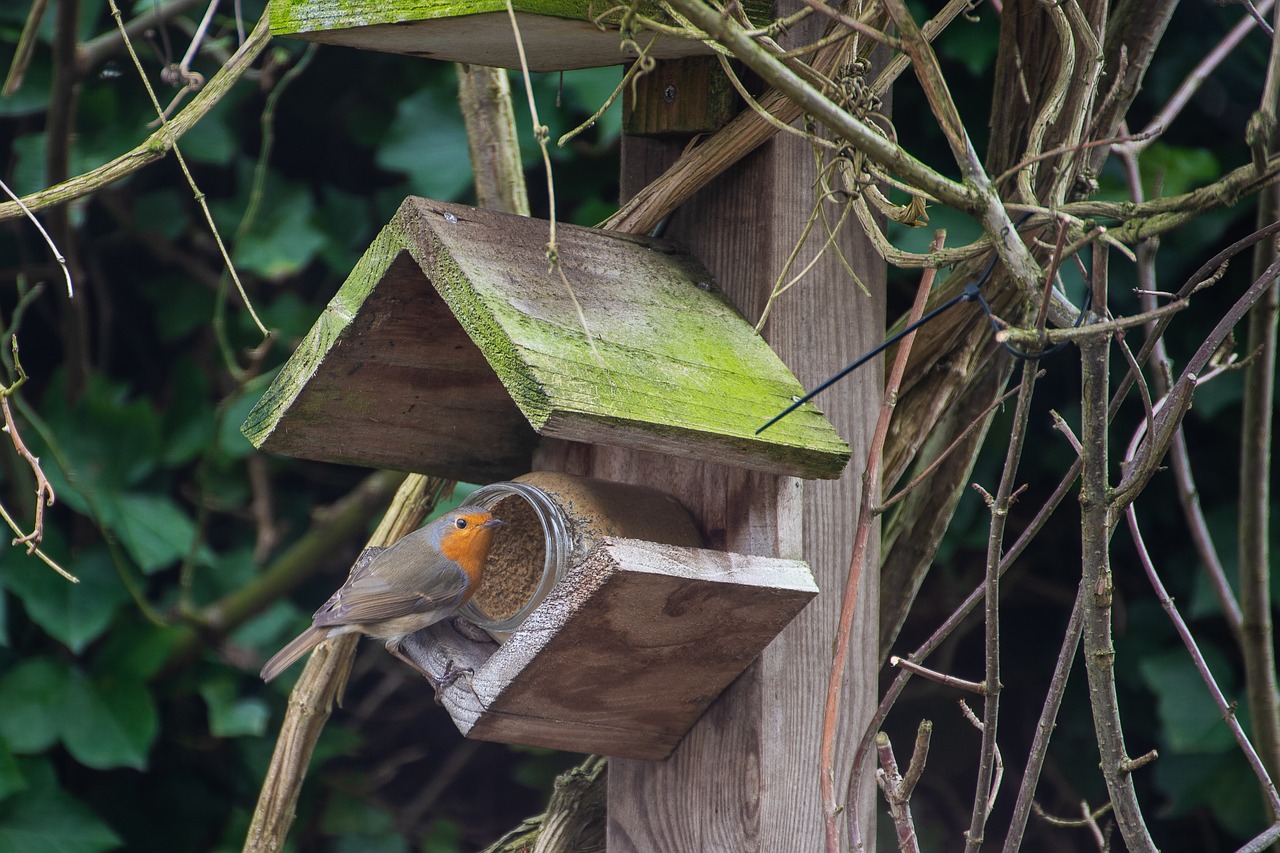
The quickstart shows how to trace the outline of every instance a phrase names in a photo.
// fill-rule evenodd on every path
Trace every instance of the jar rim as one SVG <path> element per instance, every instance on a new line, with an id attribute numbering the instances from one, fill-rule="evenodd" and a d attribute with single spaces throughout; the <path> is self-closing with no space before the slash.
<path id="1" fill-rule="evenodd" d="M 485 615 L 471 599 L 459 611 L 461 616 L 502 641 L 523 622 L 544 599 L 565 571 L 571 544 L 569 521 L 560 506 L 543 489 L 524 483 L 507 481 L 495 483 L 481 487 L 468 496 L 467 503 L 486 509 L 491 509 L 504 499 L 514 496 L 521 498 L 532 508 L 544 534 L 545 556 L 540 579 L 532 594 L 522 607 L 506 619 L 498 619 Z"/>

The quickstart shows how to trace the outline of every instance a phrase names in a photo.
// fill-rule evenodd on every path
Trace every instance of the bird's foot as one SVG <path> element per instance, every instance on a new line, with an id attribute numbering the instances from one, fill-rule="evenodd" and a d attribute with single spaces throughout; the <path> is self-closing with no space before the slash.
<path id="1" fill-rule="evenodd" d="M 456 667 L 453 661 L 449 660 L 446 665 L 444 672 L 438 677 L 427 675 L 427 679 L 433 686 L 435 690 L 435 701 L 437 705 L 443 705 L 441 691 L 453 684 L 463 677 L 470 677 L 474 675 L 474 670 L 464 667 Z"/>

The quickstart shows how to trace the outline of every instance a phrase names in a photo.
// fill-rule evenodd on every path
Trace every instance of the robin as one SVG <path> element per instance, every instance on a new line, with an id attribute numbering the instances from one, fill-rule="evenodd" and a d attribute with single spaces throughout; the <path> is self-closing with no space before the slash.
<path id="1" fill-rule="evenodd" d="M 370 559 L 355 566 L 342 587 L 314 614 L 313 624 L 271 658 L 262 669 L 260 677 L 269 682 L 328 637 L 357 632 L 385 641 L 387 651 L 418 669 L 398 648 L 405 637 L 454 614 L 474 593 L 480 585 L 496 527 L 502 522 L 486 510 L 476 506 L 461 506 L 408 535 Z"/>

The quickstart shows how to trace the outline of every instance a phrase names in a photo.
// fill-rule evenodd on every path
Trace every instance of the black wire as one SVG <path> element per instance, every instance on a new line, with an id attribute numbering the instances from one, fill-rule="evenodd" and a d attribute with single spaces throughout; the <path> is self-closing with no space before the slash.
<path id="1" fill-rule="evenodd" d="M 970 288 L 977 289 L 971 284 L 962 293 L 957 295 L 887 339 L 875 348 L 866 353 L 802 397 L 795 400 L 792 405 L 770 420 L 755 432 L 759 434 L 859 367 L 878 354 L 960 302 L 971 301 Z"/>
<path id="2" fill-rule="evenodd" d="M 961 292 L 916 321 L 890 337 L 797 400 L 754 432 L 758 435 L 767 429 L 901 339 L 961 302 L 978 302 L 994 332 L 1002 331 L 1000 325 L 980 289 L 990 278 L 998 261 L 998 255 L 993 252 L 993 256 L 981 275 L 974 281 L 967 284 Z M 1001 341 L 1001 346 L 1013 357 L 1022 360 L 1037 360 L 1057 353 L 1068 344 L 1066 340 L 1039 352 L 1031 353 L 1019 350 L 1006 341 Z M 1087 287 L 1081 310 L 1073 326 L 1080 327 L 1092 306 L 1092 285 L 1086 280 Z M 1015 232 L 1031 215 L 1028 211 L 1014 225 Z"/>

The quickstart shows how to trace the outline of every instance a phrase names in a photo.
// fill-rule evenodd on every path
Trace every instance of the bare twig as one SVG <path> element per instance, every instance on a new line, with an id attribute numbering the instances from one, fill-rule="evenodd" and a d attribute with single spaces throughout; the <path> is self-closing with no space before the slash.
<path id="1" fill-rule="evenodd" d="M 1019 235 L 985 171 L 946 86 L 936 55 L 903 0 L 883 0 L 883 4 L 900 32 L 905 50 L 912 60 L 913 68 L 970 192 L 966 205 L 958 205 L 950 199 L 941 199 L 971 213 L 980 220 L 1008 274 L 1033 305 L 1040 302 L 1039 284 L 1043 279 L 1042 271 Z M 1059 325 L 1070 325 L 1075 312 L 1055 303 L 1050 306 L 1052 319 Z M 889 165 L 867 152 L 880 165 Z M 851 142 L 861 145 L 861 141 L 851 138 Z"/>
<path id="2" fill-rule="evenodd" d="M 1083 476 L 1081 494 L 1083 564 L 1081 586 L 1084 597 L 1083 642 L 1090 697 L 1103 774 L 1122 836 L 1130 850 L 1153 853 L 1156 849 L 1139 806 L 1132 776 L 1121 769 L 1127 758 L 1116 690 L 1111 626 L 1113 595 L 1113 582 L 1108 552 L 1112 523 L 1108 469 L 1109 444 L 1107 435 L 1110 337 L 1086 338 L 1080 345 L 1083 376 L 1081 454 Z"/>
<path id="3" fill-rule="evenodd" d="M 34 214 L 27 206 L 22 199 L 15 194 L 6 183 L 0 180 L 0 188 L 32 223 L 42 236 L 63 272 L 66 281 L 68 297 L 74 297 L 74 289 L 71 273 L 66 259 L 58 249 L 51 236 Z"/>
<path id="4" fill-rule="evenodd" d="M 212 216 L 204 193 L 199 190 L 192 173 L 178 147 L 176 138 L 168 135 L 168 119 L 143 68 L 125 29 L 121 11 L 114 0 L 108 0 L 109 7 L 130 56 L 155 110 L 161 119 L 161 130 L 169 138 L 171 147 L 203 213 L 229 273 L 235 283 L 247 312 L 264 338 L 271 336 L 259 318 L 237 273 Z M 264 12 L 263 22 L 268 18 Z"/>
<path id="5" fill-rule="evenodd" d="M 880 495 L 880 480 L 883 448 L 896 399 L 915 336 L 914 332 L 904 337 L 890 373 L 874 433 L 869 444 L 868 458 L 862 481 L 862 489 L 852 557 L 844 593 L 824 712 L 821 751 L 820 784 L 823 796 L 827 853 L 840 853 L 840 841 L 837 827 L 839 812 L 834 779 L 835 739 L 848 657 L 852 624 L 856 609 L 859 582 L 868 560 L 868 551 L 875 514 L 874 507 Z M 857 821 L 857 807 L 852 805 L 857 793 L 851 785 L 846 794 L 845 809 L 851 849 L 859 849 L 862 834 Z M 936 271 L 927 269 L 922 276 L 911 311 L 911 323 L 922 315 Z M 940 248 L 945 240 L 945 231 L 938 231 L 931 245 Z M 857 752 L 853 760 L 856 766 L 859 761 Z"/>
<path id="6" fill-rule="evenodd" d="M 3 430 L 8 436 L 15 450 L 32 471 L 36 481 L 35 517 L 32 531 L 13 540 L 14 545 L 25 545 L 28 555 L 32 554 L 43 539 L 44 531 L 44 510 L 53 505 L 56 499 L 54 491 L 43 470 L 39 459 L 32 454 L 23 441 L 13 416 L 9 399 L 28 379 L 19 359 L 18 341 L 16 335 L 11 338 L 13 364 L 18 378 L 10 385 L 0 390 L 0 410 L 3 414 L 4 424 Z"/>
<path id="7" fill-rule="evenodd" d="M 1016 853 L 1021 847 L 1027 821 L 1034 804 L 1035 793 L 1072 666 L 1081 638 L 1083 619 L 1083 585 L 1078 591 L 1068 623 L 1029 753 L 1003 849 L 1004 853 Z"/>
<path id="8" fill-rule="evenodd" d="M 1243 668 L 1253 734 L 1263 761 L 1273 776 L 1280 773 L 1280 696 L 1277 684 L 1271 597 L 1270 539 L 1271 535 L 1270 490 L 1277 348 L 1277 317 L 1280 312 L 1280 296 L 1273 286 L 1262 295 L 1248 314 L 1247 348 L 1251 354 L 1244 371 L 1243 409 L 1241 420 L 1240 486 L 1237 519 L 1239 590 Z M 1272 187 L 1260 195 L 1257 220 L 1260 225 L 1280 218 L 1280 194 Z M 1273 239 L 1255 245 L 1253 269 L 1258 276 L 1280 256 Z M 1272 818 L 1280 818 L 1280 809 L 1273 805 Z"/>
<path id="9" fill-rule="evenodd" d="M 1235 49 L 1244 38 L 1256 25 L 1256 20 L 1246 17 L 1236 24 L 1220 42 L 1192 69 L 1174 94 L 1134 140 L 1122 143 L 1116 147 L 1139 153 L 1161 136 L 1177 117 L 1212 73 Z M 1258 10 L 1264 13 L 1270 9 L 1275 0 L 1263 0 L 1258 5 Z"/>
<path id="10" fill-rule="evenodd" d="M 248 38 L 232 58 L 181 112 L 132 150 L 95 169 L 22 198 L 24 205 L 33 212 L 63 204 L 91 194 L 114 182 L 119 180 L 164 157 L 173 147 L 177 140 L 211 110 L 249 68 L 270 40 L 268 18 L 264 14 Z M 0 203 L 0 222 L 24 214 L 24 210 L 15 202 Z"/>
<path id="11" fill-rule="evenodd" d="M 882 514 L 903 499 L 929 477 L 932 472 L 975 430 L 983 426 L 987 418 L 995 409 L 999 408 L 1011 397 L 1020 392 L 1021 384 L 1004 393 L 967 426 L 926 468 L 876 509 L 877 514 Z M 1041 370 L 1036 373 L 1036 379 L 1043 377 L 1045 371 Z"/>
<path id="12" fill-rule="evenodd" d="M 1074 450 L 1078 456 L 1081 451 L 1081 445 L 1079 439 L 1064 418 L 1055 410 L 1051 410 L 1050 413 L 1052 420 L 1054 429 L 1062 434 Z"/>
<path id="13" fill-rule="evenodd" d="M 881 766 L 876 775 L 877 782 L 883 792 L 893 820 L 901 853 L 918 853 L 920 848 L 910 808 L 910 796 L 923 769 L 928 750 L 932 726 L 928 720 L 922 721 L 918 729 L 915 747 L 906 778 L 900 774 L 889 736 L 881 731 L 876 738 L 876 747 Z"/>
<path id="14" fill-rule="evenodd" d="M 5 80 L 0 95 L 7 98 L 17 93 L 24 79 L 39 38 L 40 25 L 48 5 L 48 0 L 33 0 L 26 19 Z"/>
<path id="15" fill-rule="evenodd" d="M 1082 816 L 1078 818 L 1064 818 L 1049 814 L 1037 803 L 1032 802 L 1032 809 L 1039 818 L 1053 826 L 1068 828 L 1088 828 L 1100 853 L 1106 853 L 1109 848 L 1110 823 L 1106 833 L 1098 825 L 1098 819 L 1111 811 L 1112 807 L 1109 802 L 1096 809 L 1091 809 L 1087 801 L 1081 801 L 1080 806 Z"/>
<path id="16" fill-rule="evenodd" d="M 1273 814 L 1280 814 L 1280 795 L 1263 761 L 1253 747 L 1238 721 L 1233 703 L 1229 702 L 1221 691 L 1189 629 L 1163 584 L 1143 540 L 1134 507 L 1131 503 L 1126 509 L 1126 518 L 1144 570 L 1163 608 L 1169 617 L 1224 720 L 1258 780 L 1265 799 Z"/>
<path id="17" fill-rule="evenodd" d="M 983 695 L 987 692 L 985 684 L 955 677 L 925 667 L 910 660 L 896 656 L 890 656 L 889 661 L 890 665 L 910 672 L 931 681 L 979 695 Z"/>
<path id="18" fill-rule="evenodd" d="M 998 781 L 993 781 L 997 759 L 996 735 L 999 712 L 1000 675 L 999 582 L 1008 512 L 1014 496 L 1017 472 L 1023 450 L 1037 374 L 1036 363 L 1029 360 L 1024 363 L 1023 375 L 1002 474 L 992 507 L 987 550 L 984 590 L 985 657 L 983 735 L 971 823 L 966 834 L 966 849 L 972 851 L 980 850 L 985 837 L 985 827 Z"/>
<path id="19" fill-rule="evenodd" d="M 1149 311 L 1088 325 L 1048 330 L 1023 329 L 1014 327 L 1003 329 L 995 334 L 996 341 L 1007 342 L 1022 347 L 1038 347 L 1049 346 L 1065 341 L 1077 342 L 1090 336 L 1107 336 L 1118 331 L 1145 325 L 1153 320 L 1174 314 L 1188 307 L 1189 300 L 1179 299 Z"/>

